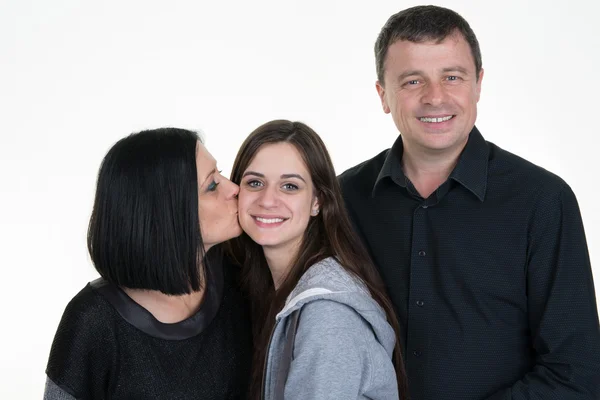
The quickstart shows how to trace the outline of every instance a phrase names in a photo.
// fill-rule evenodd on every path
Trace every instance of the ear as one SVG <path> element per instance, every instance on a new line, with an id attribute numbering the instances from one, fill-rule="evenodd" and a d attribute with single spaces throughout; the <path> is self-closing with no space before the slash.
<path id="1" fill-rule="evenodd" d="M 476 95 L 477 99 L 477 103 L 478 102 L 480 98 L 482 79 L 483 81 L 484 72 L 483 67 L 480 71 L 477 83 L 476 91 L 477 91 Z"/>
<path id="2" fill-rule="evenodd" d="M 389 112 L 390 114 L 390 109 L 387 103 L 386 97 L 385 94 L 385 89 L 383 85 L 383 84 L 378 81 L 376 81 L 376 89 L 380 98 L 384 113 L 388 114 Z"/>
<path id="3" fill-rule="evenodd" d="M 316 216 L 318 215 L 320 211 L 320 207 L 319 200 L 317 196 L 315 196 L 311 208 L 311 216 Z"/>

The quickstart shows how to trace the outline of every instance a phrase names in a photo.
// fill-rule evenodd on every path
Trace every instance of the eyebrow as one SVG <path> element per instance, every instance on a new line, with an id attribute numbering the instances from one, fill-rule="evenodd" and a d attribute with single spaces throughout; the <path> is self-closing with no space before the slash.
<path id="1" fill-rule="evenodd" d="M 301 180 L 306 183 L 305 179 L 301 176 L 298 174 L 283 174 L 279 177 L 282 179 L 296 178 Z M 247 171 L 243 174 L 242 178 L 247 176 L 250 175 L 256 176 L 261 178 L 265 178 L 264 174 L 253 171 Z"/>
<path id="2" fill-rule="evenodd" d="M 400 81 L 410 76 L 421 75 L 423 75 L 422 71 L 414 70 L 410 70 L 403 73 L 398 76 L 398 80 Z"/>
<path id="3" fill-rule="evenodd" d="M 468 70 L 460 66 L 452 66 L 454 67 L 450 67 L 442 69 L 442 72 L 458 72 L 462 73 L 466 75 L 468 74 Z"/>
<path id="4" fill-rule="evenodd" d="M 398 80 L 400 81 L 410 76 L 424 75 L 423 71 L 417 70 L 410 70 L 403 73 L 398 76 Z M 442 69 L 442 72 L 459 72 L 463 74 L 468 75 L 468 70 L 460 66 L 453 66 L 451 67 L 447 67 Z"/>

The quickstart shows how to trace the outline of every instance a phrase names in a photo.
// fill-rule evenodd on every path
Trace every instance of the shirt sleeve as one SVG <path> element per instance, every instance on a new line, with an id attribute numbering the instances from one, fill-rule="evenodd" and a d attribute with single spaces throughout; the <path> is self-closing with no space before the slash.
<path id="1" fill-rule="evenodd" d="M 559 193 L 545 195 L 536 209 L 530 224 L 528 253 L 527 286 L 529 325 L 533 349 L 535 353 L 536 363 L 531 371 L 510 387 L 496 393 L 487 400 L 521 400 L 537 398 L 548 400 L 600 399 L 600 332 L 592 273 L 582 221 L 576 197 L 566 184 Z"/>
<path id="2" fill-rule="evenodd" d="M 303 307 L 295 338 L 293 357 L 285 386 L 285 399 L 293 400 L 298 399 L 356 399 L 366 395 L 368 391 L 381 391 L 387 394 L 381 398 L 391 399 L 398 398 L 396 377 L 391 359 L 377 340 L 371 327 L 358 313 L 348 306 L 334 301 L 316 300 Z M 393 382 L 387 382 L 386 389 L 373 387 L 373 375 L 375 373 L 392 378 Z M 382 360 L 381 354 L 388 361 Z"/>
<path id="3" fill-rule="evenodd" d="M 77 399 L 54 383 L 51 379 L 47 378 L 45 388 L 43 400 L 77 400 Z"/>
<path id="4" fill-rule="evenodd" d="M 56 332 L 51 348 L 46 373 L 49 380 L 56 386 L 73 397 L 79 399 L 102 399 L 108 397 L 110 385 L 110 372 L 115 364 L 116 351 L 114 345 L 115 341 L 110 333 L 112 325 L 104 308 L 88 296 L 83 296 L 79 293 L 66 307 Z M 55 389 L 50 393 L 56 393 Z"/>

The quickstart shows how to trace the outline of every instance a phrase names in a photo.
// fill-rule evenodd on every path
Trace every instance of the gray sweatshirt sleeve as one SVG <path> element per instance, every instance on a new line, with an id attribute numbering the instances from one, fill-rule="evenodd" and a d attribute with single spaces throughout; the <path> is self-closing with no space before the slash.
<path id="1" fill-rule="evenodd" d="M 295 339 L 293 357 L 285 386 L 285 400 L 312 399 L 329 400 L 370 398 L 373 399 L 397 399 L 398 395 L 395 371 L 390 357 L 378 341 L 369 323 L 349 306 L 331 300 L 317 300 L 305 305 L 302 310 Z"/>
<path id="2" fill-rule="evenodd" d="M 46 381 L 45 390 L 43 400 L 76 400 L 76 398 L 71 395 L 67 392 L 62 389 L 51 380 L 52 379 L 47 378 Z"/>

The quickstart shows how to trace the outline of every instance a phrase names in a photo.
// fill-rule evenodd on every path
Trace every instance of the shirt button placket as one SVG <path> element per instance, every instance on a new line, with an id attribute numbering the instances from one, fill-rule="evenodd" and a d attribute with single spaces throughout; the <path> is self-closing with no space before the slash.
<path id="1" fill-rule="evenodd" d="M 431 271 L 429 259 L 427 252 L 429 245 L 427 218 L 426 217 L 429 211 L 427 205 L 421 204 L 415 210 L 413 216 L 413 236 L 412 234 L 409 298 L 407 326 L 407 354 L 411 355 L 406 359 L 406 370 L 409 378 L 417 382 L 424 382 L 427 351 L 426 345 L 429 336 L 427 314 L 424 308 L 426 296 L 428 296 L 431 279 Z"/>

